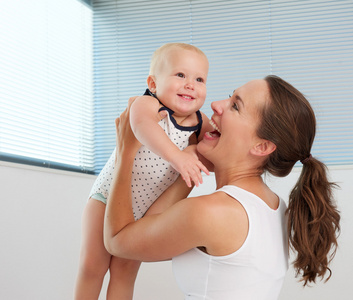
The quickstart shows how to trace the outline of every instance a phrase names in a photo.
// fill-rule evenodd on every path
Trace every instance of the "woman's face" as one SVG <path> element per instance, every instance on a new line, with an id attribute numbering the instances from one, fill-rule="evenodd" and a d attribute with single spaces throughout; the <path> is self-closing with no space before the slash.
<path id="1" fill-rule="evenodd" d="M 267 84 L 265 80 L 255 80 L 247 83 L 241 87 L 235 90 L 232 96 L 224 100 L 217 101 L 210 104 L 214 112 L 210 122 L 216 131 L 211 132 L 207 132 L 204 136 L 202 141 L 198 144 L 197 148 L 199 152 L 216 166 L 220 164 L 231 166 L 233 161 L 239 164 L 246 164 L 250 154 L 250 149 L 254 147 L 260 140 L 256 134 L 256 130 L 260 121 L 260 110 L 269 100 L 269 92 Z"/>

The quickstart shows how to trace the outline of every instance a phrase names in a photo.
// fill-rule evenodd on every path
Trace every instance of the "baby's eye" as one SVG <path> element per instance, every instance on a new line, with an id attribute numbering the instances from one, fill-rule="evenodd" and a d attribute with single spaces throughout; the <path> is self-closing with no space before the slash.
<path id="1" fill-rule="evenodd" d="M 203 78 L 197 78 L 196 80 L 199 82 L 204 82 Z"/>
<path id="2" fill-rule="evenodd" d="M 185 77 L 183 73 L 177 73 L 176 76 L 179 77 L 184 78 Z"/>

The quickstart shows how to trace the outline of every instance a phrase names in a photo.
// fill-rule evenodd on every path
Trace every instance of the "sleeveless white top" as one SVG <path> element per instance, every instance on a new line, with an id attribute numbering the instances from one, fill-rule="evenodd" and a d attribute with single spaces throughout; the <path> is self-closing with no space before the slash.
<path id="1" fill-rule="evenodd" d="M 288 266 L 288 250 L 287 225 L 285 215 L 286 205 L 281 198 L 277 210 L 273 210 L 254 194 L 235 186 L 225 186 L 218 190 L 226 193 L 241 203 L 248 215 L 249 225 L 248 235 L 242 247 L 234 253 L 224 256 L 215 256 L 209 255 L 196 248 L 190 250 L 178 256 L 173 259 L 173 271 L 179 286 L 185 295 L 185 299 L 199 300 L 203 299 L 212 300 L 273 300 L 278 298 Z"/>

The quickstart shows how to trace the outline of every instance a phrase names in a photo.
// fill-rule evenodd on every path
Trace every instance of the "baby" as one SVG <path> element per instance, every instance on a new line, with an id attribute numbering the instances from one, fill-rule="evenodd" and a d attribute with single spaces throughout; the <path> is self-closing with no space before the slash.
<path id="1" fill-rule="evenodd" d="M 209 65 L 206 55 L 198 48 L 189 44 L 177 43 L 168 43 L 156 50 L 152 57 L 150 68 L 150 74 L 147 79 L 148 88 L 143 96 L 137 97 L 131 107 L 130 114 L 131 127 L 136 137 L 142 144 L 135 158 L 132 180 L 133 210 L 135 219 L 141 218 L 153 203 L 177 178 L 180 174 L 188 186 L 192 187 L 192 181 L 197 187 L 202 181 L 201 170 L 208 174 L 208 170 L 198 159 L 196 153 L 181 151 L 188 146 L 191 140 L 195 143 L 200 140 L 205 132 L 211 130 L 208 118 L 199 110 L 204 103 L 206 96 L 206 83 Z M 108 295 L 113 298 L 113 294 L 118 299 L 124 295 L 132 298 L 134 283 L 140 262 L 128 261 L 115 257 L 110 257 L 103 244 L 103 225 L 105 205 L 109 194 L 114 168 L 116 152 L 114 151 L 93 185 L 84 215 L 86 225 L 83 229 L 83 239 L 80 268 L 76 290 L 76 299 L 83 299 L 89 289 L 98 297 L 104 276 L 109 267 L 110 273 L 110 283 L 108 289 Z M 166 115 L 162 119 L 161 114 Z"/>

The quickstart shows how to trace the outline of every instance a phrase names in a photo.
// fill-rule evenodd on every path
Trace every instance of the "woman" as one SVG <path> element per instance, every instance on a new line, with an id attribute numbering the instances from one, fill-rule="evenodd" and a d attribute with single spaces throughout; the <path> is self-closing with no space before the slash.
<path id="1" fill-rule="evenodd" d="M 211 123 L 215 130 L 206 134 L 201 142 L 196 146 L 198 153 L 213 164 L 217 186 L 217 191 L 209 195 L 180 200 L 170 192 L 157 201 L 154 212 L 136 222 L 132 214 L 130 188 L 133 158 L 139 146 L 133 137 L 128 122 L 128 109 L 117 121 L 118 138 L 117 145 L 124 159 L 117 161 L 116 176 L 106 212 L 104 234 L 106 248 L 111 254 L 124 258 L 145 261 L 155 261 L 173 258 L 173 267 L 176 278 L 187 299 L 277 299 L 286 273 L 288 261 L 287 238 L 297 253 L 297 258 L 293 264 L 305 285 L 330 272 L 328 265 L 335 251 L 340 217 L 333 202 L 331 190 L 333 185 L 327 181 L 325 166 L 310 154 L 315 132 L 315 116 L 308 102 L 302 94 L 277 76 L 268 76 L 262 80 L 254 80 L 235 90 L 230 98 L 212 103 L 213 114 Z M 271 191 L 263 181 L 261 176 L 265 171 L 277 176 L 287 176 L 298 159 L 304 164 L 299 180 L 290 195 L 287 213 L 284 201 Z"/>

